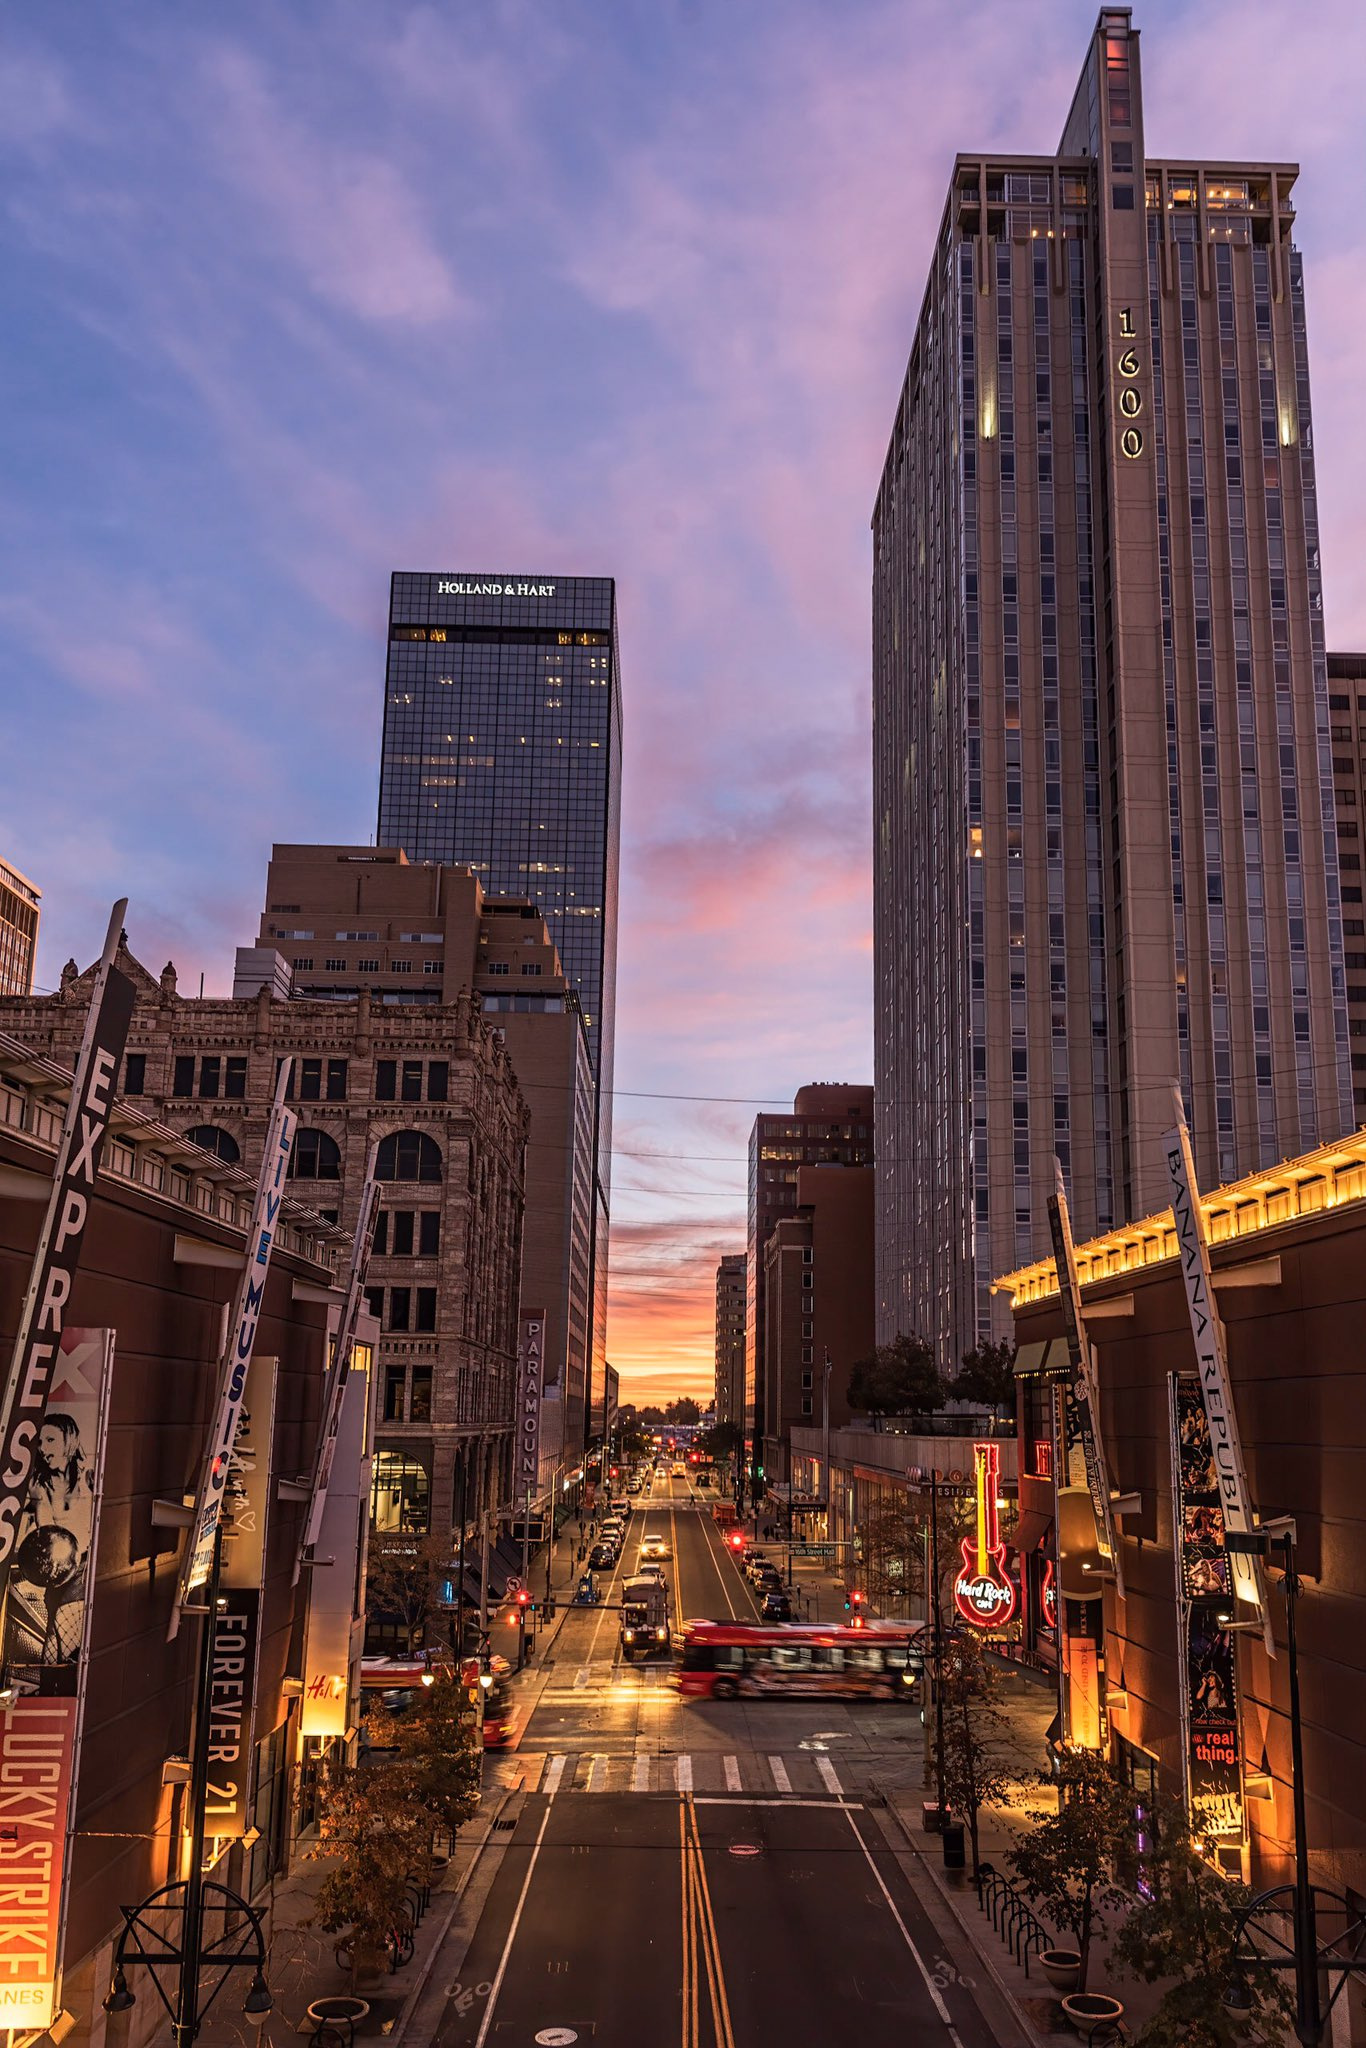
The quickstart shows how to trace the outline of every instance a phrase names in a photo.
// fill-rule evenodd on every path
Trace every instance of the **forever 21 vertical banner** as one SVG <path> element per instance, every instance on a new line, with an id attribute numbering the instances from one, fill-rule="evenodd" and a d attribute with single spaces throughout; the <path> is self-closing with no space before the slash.
<path id="1" fill-rule="evenodd" d="M 135 997 L 134 984 L 111 964 L 127 901 L 116 904 L 93 989 L 90 1009 L 54 1167 L 52 1191 L 34 1259 L 0 1411 L 0 1597 L 8 1583 L 37 1446 L 96 1184 Z"/>

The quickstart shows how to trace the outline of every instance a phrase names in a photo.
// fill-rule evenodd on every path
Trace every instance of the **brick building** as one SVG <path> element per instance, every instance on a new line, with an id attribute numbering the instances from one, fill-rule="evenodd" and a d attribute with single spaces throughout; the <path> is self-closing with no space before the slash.
<path id="1" fill-rule="evenodd" d="M 279 1001 L 267 981 L 252 998 L 183 998 L 170 965 L 157 981 L 121 946 L 117 963 L 138 987 L 121 1093 L 224 1161 L 256 1172 L 281 1057 L 295 1057 L 294 1094 L 302 1113 L 289 1180 L 291 1191 L 345 1231 L 354 1225 L 369 1148 L 376 1144 L 383 1191 L 369 1303 L 382 1322 L 373 1519 L 378 1530 L 449 1532 L 462 1509 L 468 1518 L 506 1501 L 513 1407 L 527 1113 L 506 1046 L 471 995 L 416 1009 L 374 1003 L 367 989 L 348 1002 Z M 0 1027 L 69 1066 L 73 1062 L 86 1010 L 87 979 L 69 962 L 56 997 L 0 1001 Z"/>
<path id="2" fill-rule="evenodd" d="M 849 1421 L 848 1390 L 850 1368 L 874 1348 L 874 1179 L 872 1166 L 827 1164 L 798 1167 L 795 1212 L 777 1220 L 764 1248 L 766 1433 L 765 1474 L 782 1478 L 789 1470 L 791 1430 L 821 1418 L 824 1363 L 830 1360 L 830 1420 L 838 1428 Z"/>
<path id="3" fill-rule="evenodd" d="M 545 1318 L 545 1407 L 541 1442 L 547 1482 L 556 1458 L 578 1455 L 588 1425 L 600 1424 L 604 1364 L 601 1343 L 606 1313 L 594 1313 L 594 1295 L 606 1287 L 606 1265 L 593 1259 L 594 1081 L 584 1016 L 542 915 L 530 898 L 488 896 L 468 866 L 413 865 L 399 848 L 336 845 L 276 845 L 272 851 L 257 951 L 240 957 L 236 993 L 272 976 L 271 961 L 285 955 L 288 987 L 295 997 L 353 1002 L 363 988 L 386 1015 L 424 1016 L 465 996 L 500 1030 L 530 1115 L 526 1160 L 520 1309 Z"/>
<path id="4" fill-rule="evenodd" d="M 714 1407 L 718 1422 L 744 1423 L 745 1299 L 746 1279 L 746 1258 L 744 1253 L 723 1256 L 716 1269 L 715 1314 L 715 1362 Z"/>

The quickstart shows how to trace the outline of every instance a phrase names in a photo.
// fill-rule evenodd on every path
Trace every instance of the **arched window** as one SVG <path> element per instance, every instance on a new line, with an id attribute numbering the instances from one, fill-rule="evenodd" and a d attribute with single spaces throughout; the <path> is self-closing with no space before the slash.
<path id="1" fill-rule="evenodd" d="M 290 1174 L 292 1178 L 318 1180 L 338 1180 L 340 1176 L 341 1158 L 337 1144 L 325 1131 L 301 1128 L 296 1135 L 290 1165 Z"/>
<path id="2" fill-rule="evenodd" d="M 378 1449 L 374 1459 L 371 1498 L 371 1521 L 373 1529 L 380 1534 L 425 1534 L 430 1526 L 430 1480 L 424 1465 L 407 1450 Z"/>
<path id="3" fill-rule="evenodd" d="M 184 1135 L 193 1143 L 227 1163 L 240 1163 L 240 1150 L 236 1141 L 228 1131 L 212 1125 L 201 1125 L 190 1128 Z"/>
<path id="4" fill-rule="evenodd" d="M 436 1142 L 424 1133 L 413 1131 L 391 1133 L 378 1146 L 376 1176 L 381 1181 L 404 1181 L 439 1182 L 442 1178 L 442 1154 Z"/>

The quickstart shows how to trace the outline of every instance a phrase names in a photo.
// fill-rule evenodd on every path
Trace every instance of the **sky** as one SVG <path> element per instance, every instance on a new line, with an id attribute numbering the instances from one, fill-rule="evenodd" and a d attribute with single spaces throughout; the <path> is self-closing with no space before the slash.
<path id="1" fill-rule="evenodd" d="M 111 899 L 127 893 L 132 949 L 155 971 L 174 958 L 182 987 L 227 992 L 235 947 L 255 934 L 271 841 L 365 841 L 375 826 L 389 572 L 399 568 L 617 577 L 626 729 L 609 1354 L 637 1400 L 710 1388 L 715 1262 L 744 1243 L 746 1134 L 759 1107 L 786 1105 L 803 1082 L 871 1080 L 869 517 L 955 150 L 1054 149 L 1097 8 L 1082 0 L 447 0 L 295 0 L 209 9 L 135 0 L 113 10 L 56 0 L 8 19 L 0 46 L 0 851 L 44 889 L 39 985 L 97 952 Z M 1318 0 L 1287 25 L 1282 0 L 1140 6 L 1149 154 L 1299 160 L 1330 647 L 1366 647 L 1366 435 L 1359 389 L 1366 292 L 1360 125 L 1366 34 L 1356 0 Z"/>

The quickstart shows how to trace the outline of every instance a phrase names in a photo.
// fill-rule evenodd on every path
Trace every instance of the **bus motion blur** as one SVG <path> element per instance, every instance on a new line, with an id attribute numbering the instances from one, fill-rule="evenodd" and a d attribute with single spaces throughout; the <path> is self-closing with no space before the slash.
<path id="1" fill-rule="evenodd" d="M 922 1671 L 921 1624 L 874 1620 L 855 1626 L 766 1626 L 741 1623 L 698 1621 L 689 1623 L 684 1634 L 681 1666 L 674 1681 L 683 1696 L 726 1700 L 742 1697 L 811 1696 L 912 1702 Z"/>

